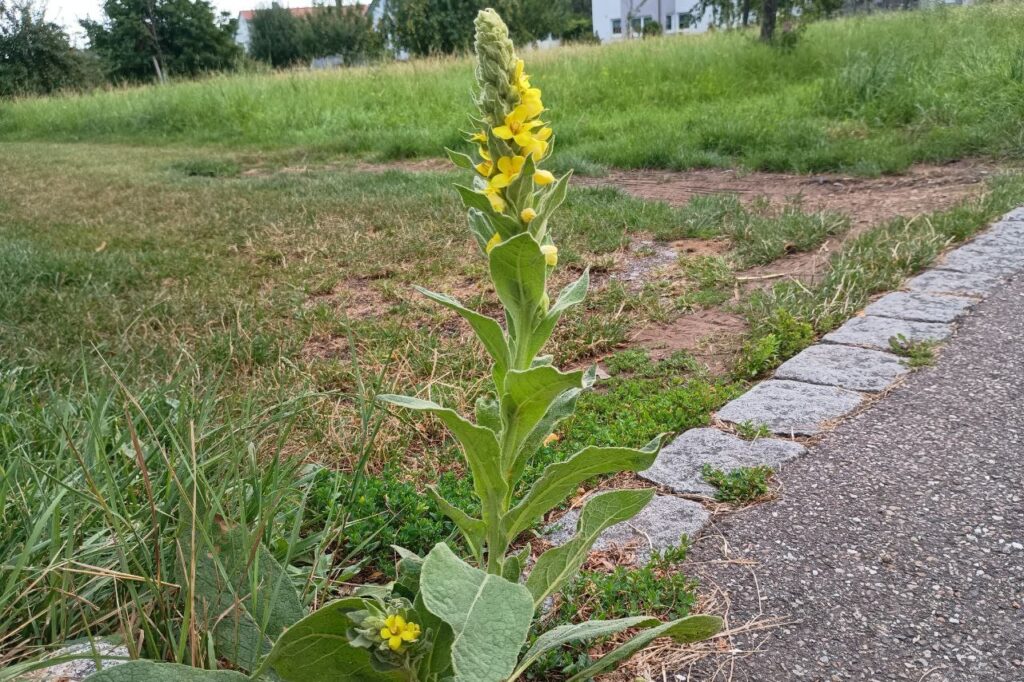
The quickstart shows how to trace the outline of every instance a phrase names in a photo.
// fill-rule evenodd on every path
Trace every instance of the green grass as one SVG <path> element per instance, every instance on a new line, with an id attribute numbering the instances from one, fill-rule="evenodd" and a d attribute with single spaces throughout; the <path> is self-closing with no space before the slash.
<path id="1" fill-rule="evenodd" d="M 899 334 L 889 339 L 890 350 L 895 354 L 905 358 L 905 364 L 914 369 L 934 365 L 937 342 L 929 340 L 917 341 L 909 339 L 904 334 Z"/>
<path id="2" fill-rule="evenodd" d="M 1019 37 L 1024 30 L 1024 6 L 1011 2 L 849 18 L 810 25 L 792 51 L 760 45 L 752 32 L 724 32 L 698 37 L 669 37 L 604 46 L 581 46 L 530 54 L 530 69 L 544 94 L 558 138 L 558 164 L 599 172 L 601 166 L 678 168 L 740 165 L 757 169 L 814 172 L 834 169 L 864 174 L 896 172 L 916 161 L 940 162 L 980 154 L 1020 158 L 1024 144 L 1024 80 Z M 473 71 L 467 59 L 445 59 L 323 73 L 248 74 L 213 77 L 203 81 L 0 104 L 0 139 L 125 142 L 144 145 L 183 144 L 261 150 L 303 148 L 316 155 L 352 153 L 387 159 L 438 155 L 443 146 L 460 146 Z"/>
<path id="3" fill-rule="evenodd" d="M 702 470 L 702 476 L 710 484 L 716 488 L 716 499 L 723 502 L 746 504 L 765 499 L 770 493 L 769 482 L 773 474 L 772 468 L 767 466 L 741 467 L 727 471 L 720 470 L 705 464 Z"/>

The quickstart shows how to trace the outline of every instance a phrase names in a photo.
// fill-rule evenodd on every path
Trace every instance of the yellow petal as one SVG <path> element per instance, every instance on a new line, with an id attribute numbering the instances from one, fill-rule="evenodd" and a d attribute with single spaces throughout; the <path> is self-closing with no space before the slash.
<path id="1" fill-rule="evenodd" d="M 508 125 L 502 125 L 504 126 L 499 126 L 492 129 L 492 133 L 497 137 L 504 140 L 507 140 L 512 138 L 514 134 L 510 126 Z"/>
<path id="2" fill-rule="evenodd" d="M 478 148 L 478 152 L 482 159 L 487 161 L 491 161 L 491 157 L 489 152 L 486 147 L 482 146 Z"/>
<path id="3" fill-rule="evenodd" d="M 555 179 L 552 173 L 546 170 L 537 170 L 534 174 L 533 179 L 536 184 L 544 186 L 552 183 Z"/>
<path id="4" fill-rule="evenodd" d="M 488 242 L 485 248 L 485 252 L 488 254 L 499 244 L 502 242 L 501 236 L 499 233 L 495 233 Z"/>
<path id="5" fill-rule="evenodd" d="M 492 192 L 486 194 L 491 204 L 493 210 L 500 213 L 504 211 L 506 204 L 502 197 L 496 192 Z"/>
<path id="6" fill-rule="evenodd" d="M 494 190 L 499 190 L 508 186 L 511 182 L 511 178 L 509 175 L 501 173 L 490 179 L 489 184 L 490 188 Z"/>
<path id="7" fill-rule="evenodd" d="M 393 651 L 397 651 L 401 648 L 402 644 L 402 638 L 399 636 L 395 636 L 390 638 L 388 642 L 389 648 Z"/>
<path id="8" fill-rule="evenodd" d="M 498 159 L 497 165 L 498 169 L 504 174 L 509 175 L 514 172 L 513 158 L 508 156 L 504 156 Z"/>
<path id="9" fill-rule="evenodd" d="M 552 133 L 552 128 L 546 127 L 534 133 L 535 138 L 542 141 L 546 141 L 551 137 Z"/>
<path id="10" fill-rule="evenodd" d="M 493 169 L 492 164 L 486 161 L 475 165 L 476 170 L 479 174 L 485 177 L 489 177 Z"/>
<path id="11" fill-rule="evenodd" d="M 525 162 L 525 157 L 517 155 L 511 158 L 512 175 L 517 175 L 521 170 Z"/>
<path id="12" fill-rule="evenodd" d="M 406 642 L 411 642 L 416 640 L 418 636 L 418 632 L 414 631 L 410 629 L 405 629 L 401 635 L 401 639 Z"/>
<path id="13" fill-rule="evenodd" d="M 521 211 L 520 216 L 524 223 L 529 223 L 536 218 L 537 214 L 535 210 L 531 208 L 526 208 Z"/>
<path id="14" fill-rule="evenodd" d="M 546 264 L 551 267 L 556 267 L 558 260 L 558 248 L 549 244 L 541 246 L 541 251 L 545 258 Z"/>
<path id="15" fill-rule="evenodd" d="M 475 133 L 471 136 L 470 141 L 485 143 L 487 140 L 487 136 L 486 132 L 481 131 Z"/>

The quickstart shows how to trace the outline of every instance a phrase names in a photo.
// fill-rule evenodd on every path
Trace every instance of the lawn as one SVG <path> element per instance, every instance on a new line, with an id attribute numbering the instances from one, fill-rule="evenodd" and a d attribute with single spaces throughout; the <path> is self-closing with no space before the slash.
<path id="1" fill-rule="evenodd" d="M 416 394 L 469 413 L 487 387 L 487 357 L 461 319 L 415 293 L 413 284 L 456 296 L 470 307 L 494 315 L 499 307 L 452 184 L 466 178 L 453 168 L 365 163 L 365 157 L 437 156 L 442 144 L 457 145 L 470 84 L 470 63 L 453 59 L 333 73 L 218 77 L 191 84 L 0 104 L 0 565 L 0 666 L 76 636 L 142 631 L 132 654 L 209 665 L 178 582 L 200 533 L 229 522 L 255 529 L 270 553 L 286 565 L 305 609 L 320 605 L 353 586 L 395 574 L 393 543 L 422 553 L 441 540 L 457 543 L 454 526 L 422 491 L 428 483 L 473 513 L 472 485 L 454 443 L 439 424 L 375 406 L 375 393 Z M 655 436 L 707 424 L 716 409 L 814 340 L 1024 199 L 1024 174 L 994 173 L 981 192 L 940 211 L 853 229 L 856 216 L 725 195 L 698 196 L 680 207 L 637 198 L 610 187 L 574 187 L 553 228 L 560 248 L 556 287 L 590 268 L 594 289 L 584 308 L 565 316 L 549 347 L 557 366 L 580 368 L 598 362 L 607 373 L 526 471 L 526 482 L 583 446 L 642 445 Z M 534 79 L 544 88 L 558 134 L 560 164 L 600 173 L 600 166 L 746 165 L 753 168 L 843 169 L 870 174 L 970 154 L 1020 156 L 1023 57 L 1010 38 L 1024 27 L 1024 11 L 1006 4 L 976 8 L 847 20 L 811 26 L 794 52 L 779 52 L 738 33 L 535 54 Z M 683 617 L 695 602 L 693 582 L 676 572 L 686 552 L 675 552 L 636 570 L 586 571 L 550 613 L 559 623 L 581 612 L 615 618 L 629 610 Z M 712 363 L 693 351 L 651 355 L 636 334 L 702 312 L 732 316 L 741 326 Z M 822 249 L 829 241 L 832 254 L 819 277 L 771 279 L 754 286 L 744 274 Z M 714 249 L 680 257 L 636 282 L 623 276 L 650 254 L 635 245 L 684 239 Z M 569 649 L 536 664 L 529 679 L 557 679 L 583 652 Z M 643 97 L 612 90 L 623 81 L 643 90 Z"/>
<path id="2" fill-rule="evenodd" d="M 915 161 L 941 162 L 978 154 L 1019 159 L 1024 151 L 1024 54 L 1018 39 L 1024 30 L 1024 6 L 1009 2 L 923 12 L 882 14 L 811 24 L 791 51 L 763 46 L 749 33 L 732 32 L 552 50 L 531 55 L 532 70 L 542 87 L 558 134 L 559 164 L 597 172 L 601 166 L 675 168 L 739 165 L 754 169 L 811 172 L 830 170 L 867 174 L 899 172 Z M 302 148 L 314 155 L 346 153 L 381 159 L 437 156 L 444 146 L 455 147 L 468 123 L 462 114 L 473 72 L 467 59 L 446 59 L 331 72 L 216 76 L 200 82 L 120 90 L 73 97 L 0 103 L 0 140 L 103 141 L 159 146 L 170 144 L 264 150 Z"/>

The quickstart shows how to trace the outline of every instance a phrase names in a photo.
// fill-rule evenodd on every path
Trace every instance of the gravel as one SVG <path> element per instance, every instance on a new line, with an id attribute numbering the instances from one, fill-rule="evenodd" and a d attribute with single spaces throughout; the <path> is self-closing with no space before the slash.
<path id="1" fill-rule="evenodd" d="M 1021 682 L 1024 678 L 1024 366 L 1024 277 L 1020 277 L 980 303 L 941 353 L 937 365 L 914 373 L 887 396 L 829 433 L 803 457 L 782 467 L 783 498 L 728 517 L 702 536 L 691 553 L 690 571 L 728 591 L 732 626 L 761 614 L 786 618 L 790 623 L 755 635 L 736 637 L 732 644 L 744 654 L 732 660 L 706 660 L 699 668 L 680 672 L 676 680 L 862 680 L 928 682 Z"/>

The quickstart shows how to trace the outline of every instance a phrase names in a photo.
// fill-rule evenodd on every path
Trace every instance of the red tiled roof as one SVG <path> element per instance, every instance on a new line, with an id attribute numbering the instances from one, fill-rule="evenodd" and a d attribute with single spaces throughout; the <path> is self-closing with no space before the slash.
<path id="1" fill-rule="evenodd" d="M 324 6 L 315 6 L 311 7 L 300 7 L 286 8 L 292 16 L 299 17 L 303 17 L 308 16 L 319 10 L 324 9 Z M 344 5 L 342 9 L 357 9 L 360 13 L 365 15 L 368 12 L 369 4 L 355 4 L 353 5 Z M 248 21 L 252 20 L 254 15 L 257 10 L 244 10 L 239 13 L 239 18 Z"/>

